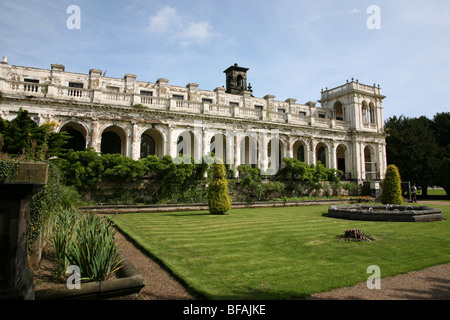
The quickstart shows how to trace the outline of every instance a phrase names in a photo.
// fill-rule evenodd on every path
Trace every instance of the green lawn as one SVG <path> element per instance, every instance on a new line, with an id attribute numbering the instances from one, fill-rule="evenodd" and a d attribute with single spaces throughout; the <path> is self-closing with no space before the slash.
<path id="1" fill-rule="evenodd" d="M 366 281 L 371 274 L 366 273 L 368 265 L 380 266 L 382 277 L 418 270 L 434 265 L 450 262 L 450 226 L 448 220 L 424 223 L 402 222 L 369 222 L 342 220 L 321 216 L 328 211 L 328 206 L 307 206 L 303 207 L 290 207 L 230 210 L 228 215 L 210 215 L 207 211 L 186 212 L 121 214 L 114 216 L 113 220 L 119 228 L 133 238 L 144 248 L 159 259 L 179 277 L 195 290 L 209 299 L 286 299 L 301 298 L 316 292 L 326 291 Z M 346 229 L 359 229 L 375 238 L 374 242 L 349 242 L 340 238 Z M 435 206 L 443 210 L 444 218 L 450 219 L 450 206 Z"/>
<path id="2" fill-rule="evenodd" d="M 445 190 L 443 189 L 428 189 L 427 192 L 428 196 L 445 196 L 447 195 Z M 422 195 L 422 190 L 419 189 L 417 193 L 417 195 Z"/>

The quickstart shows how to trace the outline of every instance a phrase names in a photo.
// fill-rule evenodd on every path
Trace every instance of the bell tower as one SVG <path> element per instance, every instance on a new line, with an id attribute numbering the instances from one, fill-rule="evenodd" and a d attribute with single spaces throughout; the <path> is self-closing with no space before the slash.
<path id="1" fill-rule="evenodd" d="M 237 94 L 241 94 L 245 91 L 247 91 L 247 74 L 248 68 L 241 67 L 236 63 L 224 71 L 226 75 L 226 93 Z"/>

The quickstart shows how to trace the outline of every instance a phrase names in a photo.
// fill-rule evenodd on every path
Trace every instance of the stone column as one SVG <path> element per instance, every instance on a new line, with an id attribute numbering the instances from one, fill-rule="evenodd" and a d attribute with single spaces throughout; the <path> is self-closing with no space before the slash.
<path id="1" fill-rule="evenodd" d="M 315 153 L 316 142 L 314 138 L 311 138 L 310 142 L 310 146 L 309 155 L 310 163 L 308 164 L 312 164 L 316 165 L 316 151 Z"/>
<path id="2" fill-rule="evenodd" d="M 140 156 L 140 140 L 138 136 L 138 133 L 139 125 L 135 122 L 132 123 L 131 138 L 130 157 L 134 160 L 139 160 Z"/>
<path id="3" fill-rule="evenodd" d="M 94 118 L 92 120 L 91 138 L 90 147 L 92 147 L 96 152 L 100 152 L 100 142 L 98 141 L 99 137 L 99 128 L 98 119 Z"/>
<path id="4" fill-rule="evenodd" d="M 329 159 L 329 168 L 333 169 L 337 169 L 336 158 L 336 151 L 337 143 L 333 142 L 330 144 Z"/>
<path id="5" fill-rule="evenodd" d="M 294 158 L 294 152 L 293 147 L 295 140 L 295 138 L 290 135 L 289 134 L 288 139 L 287 153 L 286 156 L 287 158 L 292 159 Z"/>
<path id="6" fill-rule="evenodd" d="M 258 157 L 258 168 L 260 168 L 262 172 L 267 170 L 268 166 L 268 155 L 267 157 L 268 150 L 267 145 L 268 141 L 267 137 L 267 133 L 261 131 L 257 133 L 258 143 L 259 141 L 258 152 L 259 156 Z"/>
<path id="7" fill-rule="evenodd" d="M 168 135 L 167 152 L 165 152 L 173 158 L 171 159 L 175 159 L 178 155 L 177 154 L 177 136 L 175 136 L 176 132 L 171 124 L 168 127 Z"/>
<path id="8" fill-rule="evenodd" d="M 234 156 L 234 174 L 235 178 L 238 178 L 239 177 L 239 173 L 238 168 L 241 163 L 241 144 L 242 138 L 239 134 L 238 132 L 234 131 Z"/>

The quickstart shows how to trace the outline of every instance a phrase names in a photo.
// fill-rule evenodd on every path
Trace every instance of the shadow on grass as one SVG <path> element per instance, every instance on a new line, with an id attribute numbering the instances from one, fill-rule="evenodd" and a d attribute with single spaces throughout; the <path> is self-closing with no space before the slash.
<path id="1" fill-rule="evenodd" d="M 203 212 L 187 213 L 185 212 L 177 214 L 178 213 L 171 212 L 170 213 L 162 214 L 164 216 L 176 216 L 174 217 L 180 216 L 178 217 L 187 216 L 197 216 L 212 215 L 211 213 L 207 212 Z"/>

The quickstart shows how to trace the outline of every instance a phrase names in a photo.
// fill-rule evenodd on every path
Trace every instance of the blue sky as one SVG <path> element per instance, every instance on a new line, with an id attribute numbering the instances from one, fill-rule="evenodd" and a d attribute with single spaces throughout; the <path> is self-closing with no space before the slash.
<path id="1" fill-rule="evenodd" d="M 384 1 L 346 0 L 342 1 L 324 0 L 309 1 L 293 0 L 233 0 L 229 1 L 209 0 L 140 0 L 124 1 L 46 0 L 34 1 L 28 0 L 10 1 L 0 0 L 0 56 L 7 56 L 9 64 L 49 69 L 52 62 L 66 65 L 66 71 L 87 73 L 91 67 L 106 71 L 108 76 L 121 78 L 127 73 L 137 74 L 138 80 L 154 82 L 159 78 L 167 78 L 172 85 L 184 86 L 190 82 L 198 83 L 200 89 L 212 90 L 225 84 L 224 70 L 234 63 L 249 68 L 248 77 L 255 96 L 275 95 L 277 100 L 296 99 L 298 103 L 319 100 L 321 88 L 338 86 L 353 78 L 367 85 L 379 84 L 386 98 L 383 103 L 385 120 L 393 115 L 415 117 L 424 115 L 431 118 L 438 112 L 450 112 L 450 103 L 446 96 L 450 93 L 450 0 L 406 0 Z M 71 14 L 66 11 L 71 4 L 80 7 L 80 29 L 69 29 L 66 23 Z M 371 4 L 380 7 L 380 29 L 369 29 L 366 24 L 374 12 L 366 12 Z"/>

